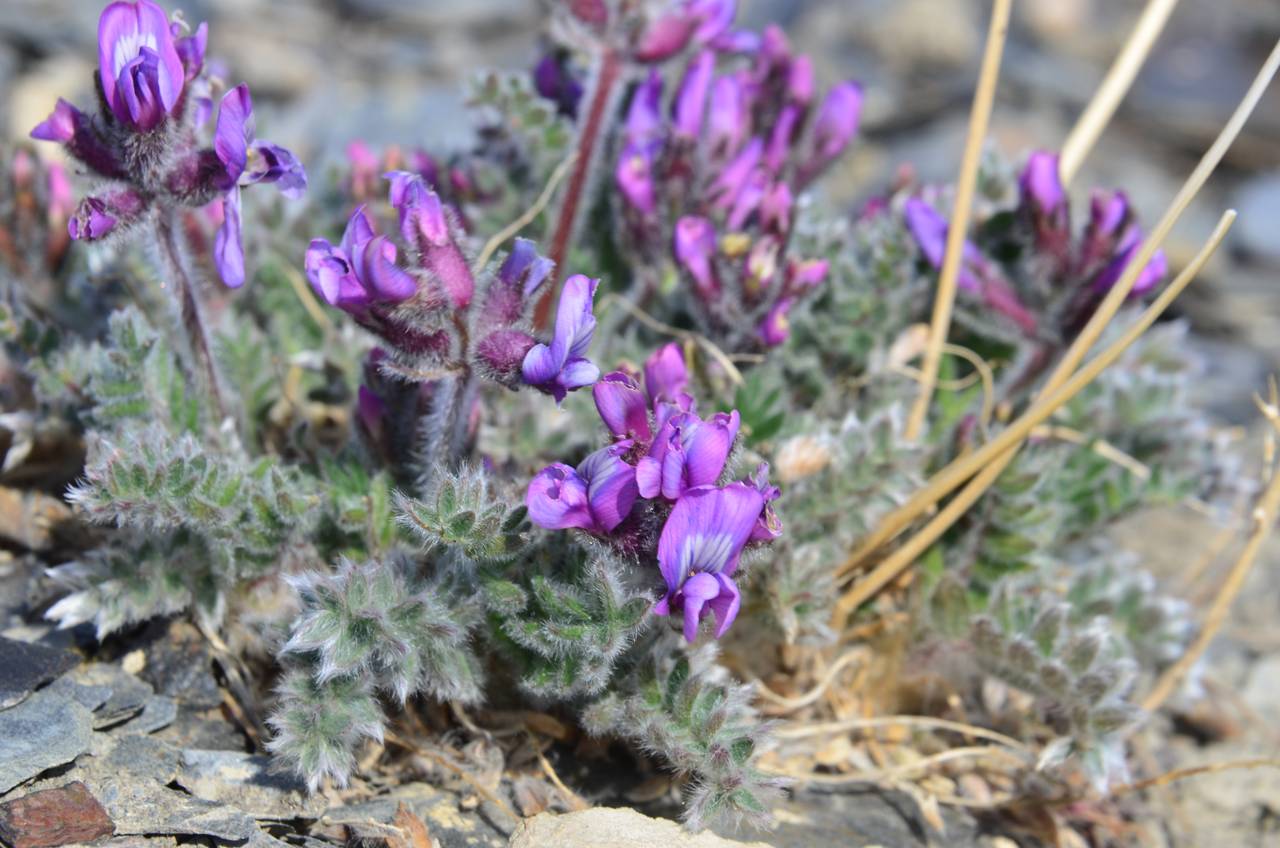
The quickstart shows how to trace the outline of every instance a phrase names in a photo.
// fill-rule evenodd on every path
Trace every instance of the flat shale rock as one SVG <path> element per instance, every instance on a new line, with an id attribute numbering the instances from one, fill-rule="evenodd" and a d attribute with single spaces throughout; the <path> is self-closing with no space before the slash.
<path id="1" fill-rule="evenodd" d="M 290 773 L 272 772 L 270 757 L 222 750 L 183 750 L 176 783 L 196 798 L 229 804 L 260 820 L 315 819 L 324 811 L 326 804 L 322 796 L 309 794 L 304 784 Z"/>
<path id="2" fill-rule="evenodd" d="M 111 690 L 110 696 L 93 714 L 93 725 L 95 729 L 105 729 L 121 723 L 140 714 L 154 694 L 151 686 L 123 670 L 120 666 L 109 663 L 95 663 L 80 667 L 68 675 L 69 681 L 83 685 L 105 687 Z"/>
<path id="3" fill-rule="evenodd" d="M 70 762 L 90 748 L 92 734 L 92 715 L 86 708 L 70 699 L 39 692 L 12 709 L 0 711 L 0 794 L 48 769 Z"/>
<path id="4" fill-rule="evenodd" d="M 914 801 L 904 793 L 868 790 L 833 793 L 803 792 L 774 810 L 777 828 L 764 836 L 774 848 L 930 848 L 976 848 L 981 845 L 975 820 L 959 811 L 944 807 L 940 809 L 946 832 L 937 832 L 925 821 Z"/>
<path id="5" fill-rule="evenodd" d="M 79 663 L 79 658 L 74 653 L 38 644 L 19 641 L 0 636 L 0 709 L 5 709 L 20 703 L 38 687 L 61 675 Z"/>
<path id="6" fill-rule="evenodd" d="M 161 695 L 151 695 L 144 703 L 142 711 L 135 717 L 109 731 L 115 735 L 146 735 L 162 729 L 172 724 L 177 717 L 178 705 L 174 699 Z"/>
<path id="7" fill-rule="evenodd" d="M 114 821 L 117 835 L 186 835 L 211 837 L 216 840 L 241 843 L 254 837 L 259 831 L 252 818 L 243 812 L 232 807 L 195 798 L 132 775 L 126 775 L 119 778 L 101 780 L 95 788 L 95 795 Z"/>
<path id="8" fill-rule="evenodd" d="M 114 825 L 107 813 L 82 782 L 77 781 L 58 788 L 38 791 L 0 805 L 0 840 L 13 848 L 54 848 L 72 843 L 90 842 L 113 833 Z"/>
<path id="9" fill-rule="evenodd" d="M 674 821 L 650 818 L 630 808 L 598 808 L 558 815 L 544 813 L 523 821 L 512 835 L 508 848 L 657 848 L 770 848 L 769 843 L 735 841 L 707 832 L 693 834 Z M 815 847 L 821 843 L 808 843 Z"/>

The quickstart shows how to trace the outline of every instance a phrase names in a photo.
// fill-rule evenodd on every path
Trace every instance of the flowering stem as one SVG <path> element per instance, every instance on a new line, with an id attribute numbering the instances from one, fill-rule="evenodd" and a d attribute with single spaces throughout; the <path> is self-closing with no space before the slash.
<path id="1" fill-rule="evenodd" d="M 227 410 L 222 397 L 221 382 L 209 342 L 196 287 L 187 270 L 179 243 L 175 224 L 176 212 L 162 212 L 156 218 L 156 242 L 159 252 L 172 280 L 179 307 L 182 325 L 186 332 L 191 354 L 196 361 L 198 370 L 202 371 L 210 393 L 219 425 L 227 418 Z"/>
<path id="2" fill-rule="evenodd" d="M 573 169 L 560 210 L 552 240 L 549 257 L 554 263 L 553 278 L 537 305 L 534 318 L 535 326 L 542 329 L 546 328 L 558 288 L 558 281 L 563 275 L 563 266 L 570 241 L 577 228 L 582 198 L 585 193 L 599 153 L 598 147 L 607 112 L 623 67 L 622 60 L 612 48 L 605 48 L 600 59 L 600 64 L 587 113 L 578 137 Z"/>

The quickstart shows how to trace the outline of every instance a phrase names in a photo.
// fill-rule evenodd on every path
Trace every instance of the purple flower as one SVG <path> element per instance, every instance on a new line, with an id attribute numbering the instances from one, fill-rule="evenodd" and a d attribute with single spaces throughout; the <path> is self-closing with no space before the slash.
<path id="1" fill-rule="evenodd" d="M 787 97 L 789 101 L 802 107 L 807 107 L 813 97 L 815 85 L 812 61 L 808 56 L 802 55 L 794 58 L 789 65 L 787 79 Z"/>
<path id="2" fill-rule="evenodd" d="M 760 227 L 766 233 L 781 238 L 790 233 L 791 211 L 793 204 L 793 196 L 789 185 L 785 182 L 779 181 L 767 190 L 760 202 Z"/>
<path id="3" fill-rule="evenodd" d="M 30 135 L 33 139 L 61 142 L 70 154 L 104 176 L 120 179 L 124 174 L 115 154 L 111 151 L 97 134 L 89 117 L 65 100 L 60 98 L 49 117 L 31 130 Z"/>
<path id="4" fill-rule="evenodd" d="M 1059 155 L 1038 150 L 1032 154 L 1019 178 L 1019 184 L 1021 205 L 1029 217 L 1034 230 L 1037 248 L 1062 263 L 1066 260 L 1070 239 L 1069 209 L 1066 193 L 1059 176 Z"/>
<path id="5" fill-rule="evenodd" d="M 669 342 L 654 353 L 647 359 L 644 368 L 645 385 L 650 404 L 656 407 L 662 401 L 676 402 L 683 397 L 688 397 L 685 391 L 689 381 L 689 377 L 682 350 L 677 342 Z M 687 402 L 684 411 L 689 411 Z"/>
<path id="6" fill-rule="evenodd" d="M 829 261 L 824 259 L 813 259 L 805 260 L 789 259 L 787 264 L 785 290 L 792 293 L 801 294 L 819 285 L 825 280 L 829 270 Z"/>
<path id="7" fill-rule="evenodd" d="M 646 498 L 662 497 L 674 501 L 690 488 L 715 483 L 723 471 L 740 425 L 739 413 L 735 410 L 728 413 L 718 413 L 706 422 L 691 412 L 678 413 L 670 417 L 662 426 L 650 447 L 648 454 L 640 459 L 637 466 L 636 479 L 641 495 Z"/>
<path id="8" fill-rule="evenodd" d="M 739 193 L 755 171 L 764 151 L 763 141 L 758 137 L 752 139 L 722 170 L 710 187 L 707 200 L 717 209 L 728 209 L 733 205 Z"/>
<path id="9" fill-rule="evenodd" d="M 100 79 L 105 101 L 116 119 L 137 131 L 148 131 L 155 128 L 177 105 L 186 80 L 186 72 L 176 48 L 167 16 L 162 7 L 148 0 L 109 3 L 100 17 L 98 34 Z"/>
<path id="10" fill-rule="evenodd" d="M 632 375 L 624 371 L 614 371 L 601 378 L 593 387 L 593 396 L 597 410 L 603 422 L 614 436 L 647 444 L 652 436 L 649 420 L 649 405 L 645 395 Z"/>
<path id="11" fill-rule="evenodd" d="M 1037 325 L 1035 317 L 1023 306 L 1010 286 L 972 242 L 965 240 L 963 244 L 961 265 L 956 284 L 961 289 L 981 296 L 989 306 L 1014 322 L 1027 333 L 1033 333 Z M 904 216 L 906 224 L 927 262 L 935 269 L 940 269 L 943 262 L 949 224 L 927 201 L 914 197 L 908 199 L 904 206 Z"/>
<path id="12" fill-rule="evenodd" d="M 290 197 L 297 197 L 306 187 L 305 173 L 293 154 L 283 148 L 255 140 L 251 97 L 247 85 L 241 84 L 227 92 L 220 104 L 214 139 L 214 151 L 223 171 L 216 183 L 218 188 L 225 192 L 223 223 L 215 239 L 214 259 L 223 282 L 229 287 L 236 288 L 245 282 L 241 222 L 240 186 L 261 182 L 278 183 L 281 192 Z"/>
<path id="13" fill-rule="evenodd" d="M 820 108 L 814 122 L 809 157 L 799 168 L 797 179 L 800 186 L 807 185 L 811 181 L 842 153 L 857 132 L 864 94 L 860 85 L 852 81 L 839 84 L 829 91 Z"/>
<path id="14" fill-rule="evenodd" d="M 527 239 L 517 238 L 512 249 L 503 262 L 486 292 L 483 311 L 483 319 L 489 326 L 509 326 L 519 321 L 526 305 L 532 296 L 549 277 L 554 268 L 554 262 L 538 254 L 535 244 Z"/>
<path id="15" fill-rule="evenodd" d="M 383 175 L 391 181 L 390 202 L 399 212 L 402 234 L 407 242 L 417 248 L 423 265 L 440 283 L 454 308 L 463 309 L 471 302 L 475 287 L 474 278 L 465 257 L 453 239 L 444 207 L 437 193 L 428 187 L 419 175 L 403 171 L 394 171 Z"/>
<path id="16" fill-rule="evenodd" d="M 1117 246 L 1133 223 L 1133 218 L 1127 195 L 1122 191 L 1107 192 L 1095 191 L 1091 194 L 1090 209 L 1090 218 L 1083 235 L 1076 261 L 1076 272 L 1082 276 L 1090 276 L 1115 255 Z"/>
<path id="17" fill-rule="evenodd" d="M 632 145 L 625 148 L 615 171 L 615 182 L 630 206 L 637 211 L 647 216 L 656 212 L 656 198 L 652 171 L 653 165 L 653 155 L 647 148 Z"/>
<path id="18" fill-rule="evenodd" d="M 760 325 L 759 332 L 760 339 L 766 347 L 778 347 L 787 341 L 790 332 L 789 312 L 793 305 L 794 301 L 792 297 L 783 297 L 769 311 Z"/>
<path id="19" fill-rule="evenodd" d="M 596 324 L 593 314 L 593 296 L 599 281 L 582 275 L 574 275 L 565 281 L 558 306 L 553 338 L 550 345 L 539 343 L 530 349 L 523 362 L 522 373 L 525 383 L 553 396 L 559 405 L 568 392 L 594 383 L 599 378 L 599 370 L 586 356 Z"/>
<path id="20" fill-rule="evenodd" d="M 1097 276 L 1090 286 L 1094 292 L 1105 294 L 1118 281 L 1141 248 L 1143 237 L 1140 229 L 1136 225 L 1128 228 L 1124 237 L 1116 250 L 1116 256 Z M 1128 295 L 1128 299 L 1138 299 L 1154 289 L 1163 281 L 1168 272 L 1167 258 L 1162 250 L 1157 250 L 1140 273 Z"/>
<path id="21" fill-rule="evenodd" d="M 715 54 L 709 50 L 703 50 L 690 62 L 677 92 L 673 108 L 673 122 L 675 133 L 689 139 L 695 139 L 701 132 L 708 93 L 711 84 L 715 63 Z"/>
<path id="22" fill-rule="evenodd" d="M 570 73 L 566 66 L 566 60 L 554 54 L 547 54 L 537 64 L 532 73 L 535 89 L 543 98 L 556 102 L 558 113 L 570 117 L 575 117 L 583 91 L 582 83 Z"/>
<path id="23" fill-rule="evenodd" d="M 507 327 L 495 330 L 482 338 L 476 346 L 475 354 L 477 363 L 481 366 L 486 377 L 512 389 L 517 389 L 522 381 L 522 366 L 527 355 L 538 341 L 524 331 Z"/>
<path id="24" fill-rule="evenodd" d="M 714 224 L 706 218 L 685 215 L 677 221 L 674 237 L 674 252 L 677 260 L 692 276 L 699 292 L 705 299 L 711 299 L 720 291 L 714 265 L 716 247 L 716 236 Z"/>
<path id="25" fill-rule="evenodd" d="M 711 93 L 706 142 L 712 160 L 718 162 L 738 152 L 749 127 L 749 123 L 741 78 L 732 74 L 719 77 L 714 82 Z"/>
<path id="26" fill-rule="evenodd" d="M 172 23 L 170 29 L 175 38 L 175 49 L 184 67 L 186 81 L 190 82 L 198 76 L 203 68 L 208 36 L 208 23 L 202 22 L 192 34 L 181 38 L 177 38 L 183 27 L 177 23 Z"/>
<path id="27" fill-rule="evenodd" d="M 736 0 L 678 0 L 669 5 L 648 27 L 641 35 L 633 55 L 640 62 L 657 62 L 678 53 L 691 43 L 699 45 L 709 43 L 722 36 L 732 23 L 736 12 Z"/>
<path id="28" fill-rule="evenodd" d="M 630 103 L 623 133 L 623 150 L 615 170 L 615 181 L 631 207 L 645 215 L 652 215 L 656 209 L 655 185 L 652 172 L 655 158 L 660 149 L 663 130 L 663 121 L 661 113 L 662 77 L 654 70 L 637 89 Z"/>
<path id="29" fill-rule="evenodd" d="M 364 206 L 360 206 L 350 218 L 340 245 L 336 247 L 323 239 L 313 240 L 306 253 L 305 268 L 313 289 L 328 303 L 354 314 L 360 314 L 376 301 L 392 303 L 405 300 L 417 291 L 417 281 L 396 264 L 396 248 L 388 239 L 375 233 Z"/>
<path id="30" fill-rule="evenodd" d="M 632 446 L 627 442 L 621 442 L 590 454 L 574 469 L 562 463 L 556 463 L 542 470 L 531 482 L 527 490 L 526 503 L 531 521 L 546 529 L 578 528 L 602 535 L 612 532 L 629 514 L 637 497 L 634 468 L 621 458 Z"/>
<path id="31" fill-rule="evenodd" d="M 126 188 L 113 191 L 103 195 L 85 197 L 68 220 L 68 232 L 72 239 L 91 241 L 101 239 L 117 229 L 120 224 L 127 225 L 137 220 L 147 208 L 147 202 L 134 190 Z"/>
<path id="32" fill-rule="evenodd" d="M 722 488 L 704 486 L 689 490 L 676 503 L 662 530 L 658 545 L 659 565 L 668 591 L 653 611 L 664 616 L 678 610 L 683 613 L 683 632 L 689 643 L 695 640 L 701 617 L 709 611 L 714 617 L 716 639 L 724 634 L 735 619 L 740 607 L 740 595 L 732 576 L 764 506 L 764 498 L 756 488 L 738 482 Z"/>
<path id="33" fill-rule="evenodd" d="M 788 159 L 792 151 L 793 139 L 803 113 L 801 107 L 789 104 L 783 107 L 771 131 L 764 158 L 765 164 L 770 173 L 777 174 Z"/>

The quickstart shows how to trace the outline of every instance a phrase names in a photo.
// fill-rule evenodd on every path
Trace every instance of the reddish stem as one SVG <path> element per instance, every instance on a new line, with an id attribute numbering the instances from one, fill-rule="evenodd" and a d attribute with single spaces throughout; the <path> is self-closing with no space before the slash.
<path id="1" fill-rule="evenodd" d="M 614 49 L 605 48 L 600 60 L 600 66 L 588 111 L 577 141 L 577 156 L 561 207 L 551 245 L 550 258 L 555 263 L 553 284 L 547 287 L 535 310 L 534 323 L 540 329 L 546 329 L 559 284 L 563 276 L 562 269 L 572 235 L 576 227 L 579 209 L 598 150 L 597 146 L 612 92 L 622 70 L 622 63 Z"/>

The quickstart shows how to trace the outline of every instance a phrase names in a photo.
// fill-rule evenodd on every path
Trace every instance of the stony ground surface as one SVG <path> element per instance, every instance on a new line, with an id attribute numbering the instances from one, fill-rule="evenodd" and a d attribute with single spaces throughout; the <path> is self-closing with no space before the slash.
<path id="1" fill-rule="evenodd" d="M 311 848 L 355 835 L 421 848 L 425 832 L 440 846 L 542 845 L 553 827 L 557 846 L 628 844 L 603 840 L 619 826 L 587 814 L 559 825 L 536 818 L 521 825 L 467 784 L 439 779 L 318 799 L 268 766 L 227 696 L 227 670 L 191 628 L 150 630 L 90 663 L 75 652 L 77 634 L 56 636 L 29 622 L 29 558 L 55 544 L 48 530 L 63 508 L 56 500 L 0 491 L 0 543 L 0 591 L 0 842 L 27 848 L 112 837 L 109 844 L 166 846 L 196 840 L 255 846 L 284 841 Z M 207 0 L 183 4 L 189 20 L 211 20 L 215 53 L 254 87 L 263 135 L 293 147 L 308 162 L 335 155 L 357 135 L 372 142 L 463 144 L 470 130 L 459 94 L 462 74 L 482 66 L 524 67 L 534 59 L 540 9 L 522 0 Z M 908 162 L 925 178 L 948 179 L 956 168 L 984 27 L 980 0 L 744 0 L 749 21 L 779 20 L 816 59 L 820 78 L 857 76 L 869 87 L 864 140 L 827 186 L 831 201 L 852 206 Z M 1189 256 L 1228 204 L 1242 215 L 1227 245 L 1179 307 L 1195 328 L 1208 370 L 1201 397 L 1230 425 L 1253 426 L 1251 394 L 1280 363 L 1280 89 L 1275 87 L 1207 190 L 1174 233 L 1173 260 Z M 1083 172 L 1079 186 L 1123 184 L 1152 222 L 1215 133 L 1280 31 L 1280 5 L 1273 0 L 1184 0 L 1134 91 Z M 1204 698 L 1147 729 L 1136 742 L 1139 773 L 1280 753 L 1280 542 L 1272 542 L 1203 667 Z M 1132 0 L 1024 0 L 1018 4 L 992 125 L 994 139 L 1007 151 L 1058 144 L 1099 79 L 1141 4 Z M 99 0 L 6 0 L 0 4 L 0 138 L 17 139 L 45 115 L 56 96 L 88 92 Z M 1152 791 L 1150 820 L 1132 823 L 1142 845 L 1280 845 L 1280 771 L 1253 770 L 1215 773 Z M 774 846 L 1011 846 L 968 816 L 948 814 L 946 834 L 931 830 L 902 799 L 875 792 L 832 794 L 805 792 L 781 807 L 779 831 L 764 838 Z M 1180 508 L 1137 516 L 1121 534 L 1170 585 L 1205 603 L 1230 559 L 1230 548 L 1193 583 L 1186 579 L 1219 529 L 1203 517 Z M 571 807 L 549 784 L 496 780 L 492 789 L 525 814 Z"/>

